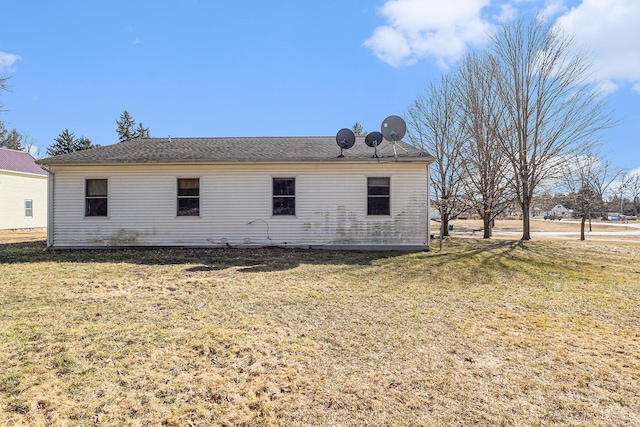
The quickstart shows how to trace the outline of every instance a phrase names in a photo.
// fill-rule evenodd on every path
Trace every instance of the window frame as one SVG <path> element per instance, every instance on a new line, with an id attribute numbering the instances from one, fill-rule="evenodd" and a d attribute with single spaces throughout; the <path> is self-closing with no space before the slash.
<path id="1" fill-rule="evenodd" d="M 367 176 L 366 179 L 366 213 L 367 217 L 390 217 L 392 212 L 391 199 L 391 176 Z M 371 189 L 370 180 L 380 180 L 382 179 L 386 179 L 388 183 L 388 194 L 370 194 L 370 187 Z M 387 199 L 386 209 L 388 213 L 371 213 L 371 198 L 380 199 Z M 378 185 L 378 188 L 383 187 Z"/>
<path id="2" fill-rule="evenodd" d="M 25 218 L 33 218 L 33 199 L 24 199 Z M 30 205 L 28 208 L 27 203 L 31 204 Z"/>
<path id="3" fill-rule="evenodd" d="M 176 217 L 185 218 L 199 218 L 201 215 L 200 201 L 201 195 L 200 188 L 201 190 L 201 177 L 176 177 Z M 197 181 L 197 195 L 191 194 L 180 194 L 180 181 L 191 181 L 193 180 Z M 197 214 L 180 213 L 183 212 L 187 212 L 189 211 L 181 211 L 180 206 L 181 200 L 197 200 Z"/>
<path id="4" fill-rule="evenodd" d="M 95 177 L 90 178 L 84 178 L 84 218 L 108 218 L 110 212 L 109 208 L 110 188 L 110 179 L 101 177 Z M 89 189 L 88 187 L 89 181 L 106 181 L 106 195 L 88 195 Z M 99 199 L 104 199 L 106 203 L 105 210 L 105 214 L 91 214 L 89 208 L 89 200 L 96 200 Z"/>
<path id="5" fill-rule="evenodd" d="M 271 211 L 272 217 L 295 217 L 297 209 L 296 190 L 296 181 L 297 181 L 295 177 L 290 177 L 272 176 L 271 185 Z M 276 194 L 275 189 L 275 185 L 276 181 L 293 181 L 293 194 Z M 293 199 L 293 206 L 280 206 L 276 207 L 276 200 L 285 201 L 283 199 Z M 288 209 L 292 209 L 292 213 L 283 213 L 277 212 L 277 210 L 284 209 Z"/>

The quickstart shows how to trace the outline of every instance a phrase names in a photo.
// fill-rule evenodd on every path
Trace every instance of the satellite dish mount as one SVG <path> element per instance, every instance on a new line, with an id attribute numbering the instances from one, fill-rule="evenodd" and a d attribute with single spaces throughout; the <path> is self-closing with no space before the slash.
<path id="1" fill-rule="evenodd" d="M 377 151 L 377 147 L 381 144 L 383 140 L 383 136 L 382 133 L 376 131 L 368 134 L 365 138 L 365 143 L 370 147 L 374 148 L 374 158 L 378 158 Z"/>

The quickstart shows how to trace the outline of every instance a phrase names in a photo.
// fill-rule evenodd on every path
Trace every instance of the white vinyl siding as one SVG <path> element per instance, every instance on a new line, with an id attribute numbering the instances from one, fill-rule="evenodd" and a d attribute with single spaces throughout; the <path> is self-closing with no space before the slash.
<path id="1" fill-rule="evenodd" d="M 394 163 L 383 164 L 335 164 L 329 163 L 295 164 L 144 165 L 90 166 L 55 166 L 54 227 L 51 244 L 55 247 L 129 246 L 182 246 L 271 245 L 294 246 L 351 245 L 427 245 L 427 169 L 424 163 Z M 88 175 L 109 175 L 109 217 L 83 221 L 84 181 Z M 391 177 L 390 216 L 367 216 L 367 179 L 373 167 L 382 176 Z M 176 215 L 176 179 L 199 175 L 199 221 L 186 221 Z M 295 177 L 295 215 L 273 216 L 273 178 Z"/>
<path id="2" fill-rule="evenodd" d="M 47 226 L 47 176 L 0 170 L 0 229 L 43 228 Z M 27 202 L 31 200 L 31 211 L 27 209 Z M 31 212 L 31 216 L 27 215 Z"/>

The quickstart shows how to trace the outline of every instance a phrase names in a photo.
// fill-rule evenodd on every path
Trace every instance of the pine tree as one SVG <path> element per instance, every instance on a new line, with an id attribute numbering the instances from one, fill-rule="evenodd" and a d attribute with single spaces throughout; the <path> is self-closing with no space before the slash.
<path id="1" fill-rule="evenodd" d="M 135 138 L 148 138 L 150 137 L 149 128 L 145 128 L 142 123 L 139 123 L 137 128 L 133 130 L 132 137 Z"/>
<path id="2" fill-rule="evenodd" d="M 66 129 L 53 140 L 56 142 L 47 148 L 47 153 L 49 156 L 53 156 L 75 152 L 97 147 L 87 138 L 83 136 L 76 139 L 74 134 L 67 129 Z"/>
<path id="3" fill-rule="evenodd" d="M 352 131 L 354 132 L 355 136 L 365 136 L 368 134 L 367 133 L 363 128 L 363 127 L 359 122 L 355 122 L 353 126 L 352 127 Z"/>
<path id="4" fill-rule="evenodd" d="M 79 151 L 98 147 L 98 145 L 94 145 L 89 138 L 85 137 L 86 136 L 82 136 L 74 140 L 74 145 L 75 151 Z"/>
<path id="5" fill-rule="evenodd" d="M 0 121 L 0 146 L 8 149 L 17 150 L 22 150 L 23 148 L 21 142 L 22 136 L 15 128 L 9 131 L 4 127 L 4 123 Z"/>
<path id="6" fill-rule="evenodd" d="M 120 117 L 120 120 L 116 120 L 117 126 L 116 131 L 120 142 L 126 141 L 134 138 L 134 131 L 135 121 L 128 112 L 127 110 L 124 110 Z"/>
<path id="7" fill-rule="evenodd" d="M 120 117 L 120 120 L 116 120 L 117 126 L 116 130 L 119 138 L 119 142 L 140 138 L 150 138 L 150 133 L 149 128 L 145 128 L 141 122 L 136 128 L 136 123 L 132 116 L 128 112 L 127 110 L 124 110 Z"/>

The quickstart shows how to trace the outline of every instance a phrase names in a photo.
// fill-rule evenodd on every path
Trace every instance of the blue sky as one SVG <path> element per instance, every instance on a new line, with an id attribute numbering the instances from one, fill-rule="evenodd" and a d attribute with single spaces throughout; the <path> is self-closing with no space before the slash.
<path id="1" fill-rule="evenodd" d="M 359 120 L 367 131 L 379 130 L 380 122 L 390 114 L 403 115 L 410 103 L 469 49 L 482 48 L 491 29 L 501 18 L 542 11 L 576 34 L 576 40 L 594 53 L 594 75 L 607 91 L 620 125 L 606 133 L 606 151 L 615 164 L 631 169 L 640 168 L 640 42 L 640 2 L 633 0 L 410 0 L 241 1 L 229 2 L 197 0 L 144 2 L 132 1 L 67 1 L 49 2 L 22 0 L 5 4 L 0 29 L 0 75 L 10 76 L 11 93 L 0 93 L 0 101 L 8 111 L 0 115 L 6 126 L 35 138 L 42 154 L 64 128 L 104 145 L 117 142 L 116 121 L 125 108 L 156 137 L 275 136 L 331 135 Z"/>

